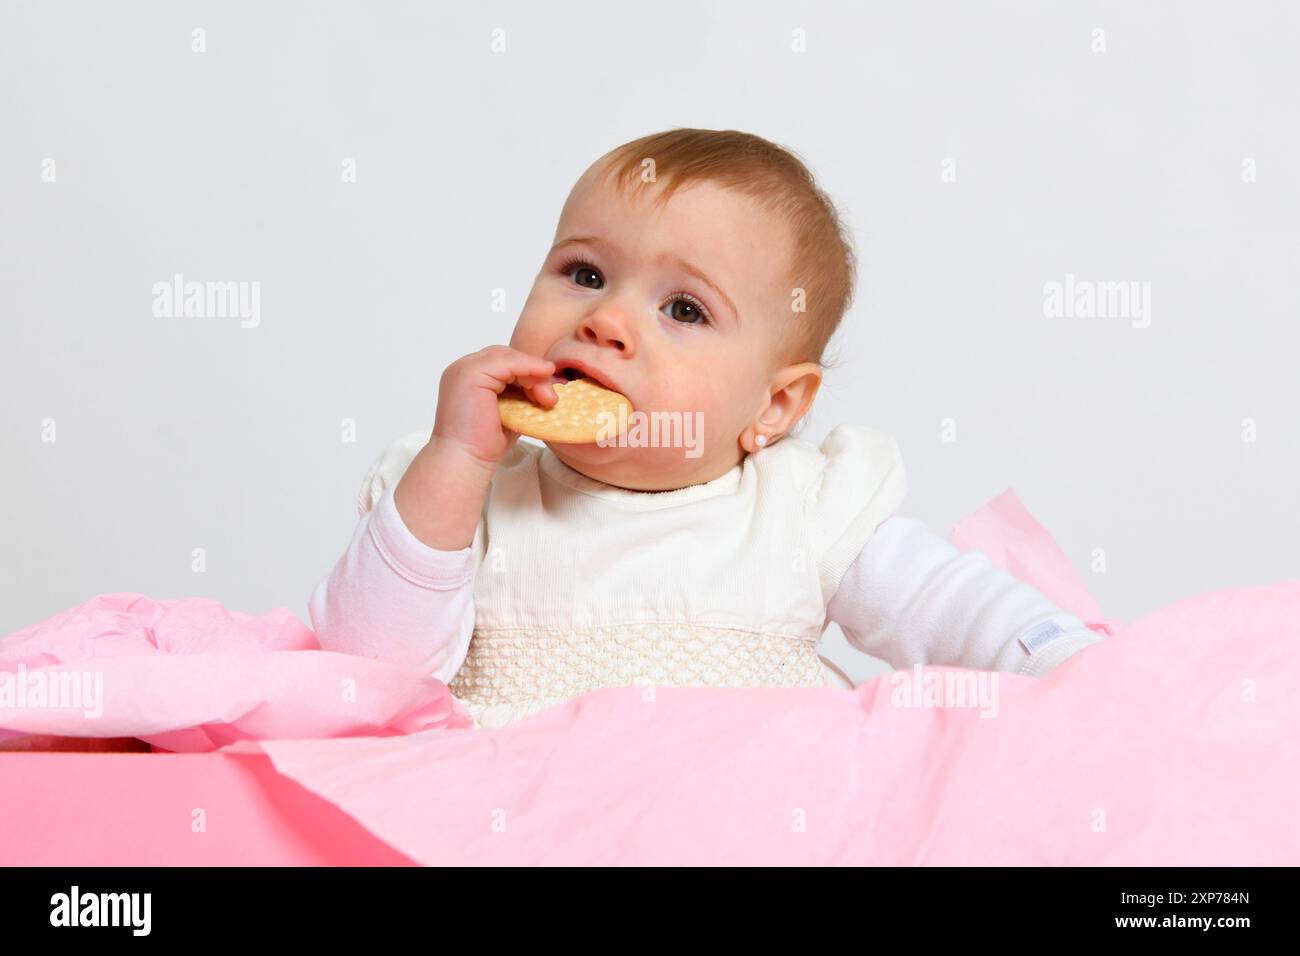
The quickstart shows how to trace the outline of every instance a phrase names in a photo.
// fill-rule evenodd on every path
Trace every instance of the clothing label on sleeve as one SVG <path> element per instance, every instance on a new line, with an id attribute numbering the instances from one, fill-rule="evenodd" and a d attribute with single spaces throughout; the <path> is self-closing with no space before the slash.
<path id="1" fill-rule="evenodd" d="M 1065 630 L 1053 621 L 1047 621 L 1037 626 L 1027 634 L 1020 637 L 1019 641 L 1026 650 L 1031 654 L 1035 653 L 1038 649 L 1065 633 Z"/>

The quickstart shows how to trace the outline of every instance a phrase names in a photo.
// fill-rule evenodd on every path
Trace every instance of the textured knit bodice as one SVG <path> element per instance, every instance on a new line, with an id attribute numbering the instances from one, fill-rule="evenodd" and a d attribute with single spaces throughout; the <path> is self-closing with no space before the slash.
<path id="1" fill-rule="evenodd" d="M 684 623 L 629 623 L 584 629 L 476 628 L 464 663 L 449 686 L 481 726 L 497 726 L 602 687 L 637 685 L 740 687 L 822 686 L 829 681 L 815 640 L 754 630 L 714 627 Z"/>

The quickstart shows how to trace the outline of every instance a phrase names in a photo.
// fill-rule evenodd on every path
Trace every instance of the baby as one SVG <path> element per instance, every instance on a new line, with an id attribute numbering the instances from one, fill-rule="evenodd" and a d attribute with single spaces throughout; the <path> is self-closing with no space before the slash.
<path id="1" fill-rule="evenodd" d="M 364 480 L 352 543 L 310 598 L 309 614 L 323 648 L 403 663 L 444 680 L 482 728 L 497 727 L 601 687 L 635 684 L 731 686 L 853 686 L 817 652 L 823 630 L 834 620 L 853 646 L 898 668 L 930 663 L 1041 676 L 1100 636 L 976 552 L 962 552 L 899 511 L 908 486 L 896 441 L 863 425 L 839 424 L 819 447 L 793 434 L 821 387 L 823 353 L 853 297 L 854 252 L 831 202 L 796 155 L 760 137 L 735 131 L 677 129 L 631 141 L 601 158 L 582 175 L 564 204 L 553 245 L 532 287 L 508 347 L 495 345 L 455 360 L 442 375 L 434 428 L 401 438 L 381 455 Z M 502 427 L 497 398 L 511 384 L 544 409 L 556 404 L 554 384 L 578 374 L 628 397 L 636 413 L 678 413 L 700 424 L 692 449 L 614 441 L 537 445 Z"/>

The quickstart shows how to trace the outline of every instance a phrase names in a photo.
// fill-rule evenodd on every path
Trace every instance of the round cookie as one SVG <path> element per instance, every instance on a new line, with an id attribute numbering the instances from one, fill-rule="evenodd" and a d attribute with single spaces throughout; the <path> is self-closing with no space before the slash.
<path id="1" fill-rule="evenodd" d="M 516 386 L 507 386 L 498 399 L 501 421 L 504 427 L 519 434 L 549 442 L 583 444 L 595 442 L 602 434 L 602 413 L 612 415 L 613 428 L 603 429 L 603 436 L 613 438 L 625 429 L 633 404 L 622 394 L 609 390 L 587 378 L 580 378 L 569 382 L 560 382 L 553 385 L 557 398 L 556 404 L 548 409 L 535 404 Z"/>

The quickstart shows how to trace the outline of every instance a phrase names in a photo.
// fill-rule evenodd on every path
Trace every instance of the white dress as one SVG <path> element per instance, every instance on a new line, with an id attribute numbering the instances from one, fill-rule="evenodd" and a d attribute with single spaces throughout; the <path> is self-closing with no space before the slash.
<path id="1" fill-rule="evenodd" d="M 497 727 L 598 688 L 639 684 L 731 687 L 852 685 L 817 653 L 828 622 L 838 620 L 851 643 L 896 665 L 943 662 L 1040 674 L 1099 636 L 976 553 L 962 553 L 898 512 L 908 489 L 900 452 L 892 436 L 864 426 L 840 425 L 818 446 L 790 435 L 747 458 L 714 481 L 666 492 L 629 491 L 596 481 L 568 467 L 546 447 L 521 438 L 499 465 L 471 547 L 456 552 L 436 551 L 413 537 L 397 513 L 391 492 L 431 432 L 412 433 L 392 444 L 369 470 L 358 503 L 360 523 L 349 550 L 313 594 L 309 611 L 323 648 L 405 661 L 441 677 L 483 728 Z M 949 606 L 909 617 L 908 596 L 926 588 L 944 591 Z M 1062 638 L 1043 648 L 1017 642 L 1025 633 L 1053 619 Z M 910 578 L 881 586 L 910 554 Z M 884 524 L 888 534 L 876 550 L 866 547 Z M 947 658 L 925 650 L 947 646 Z"/>

